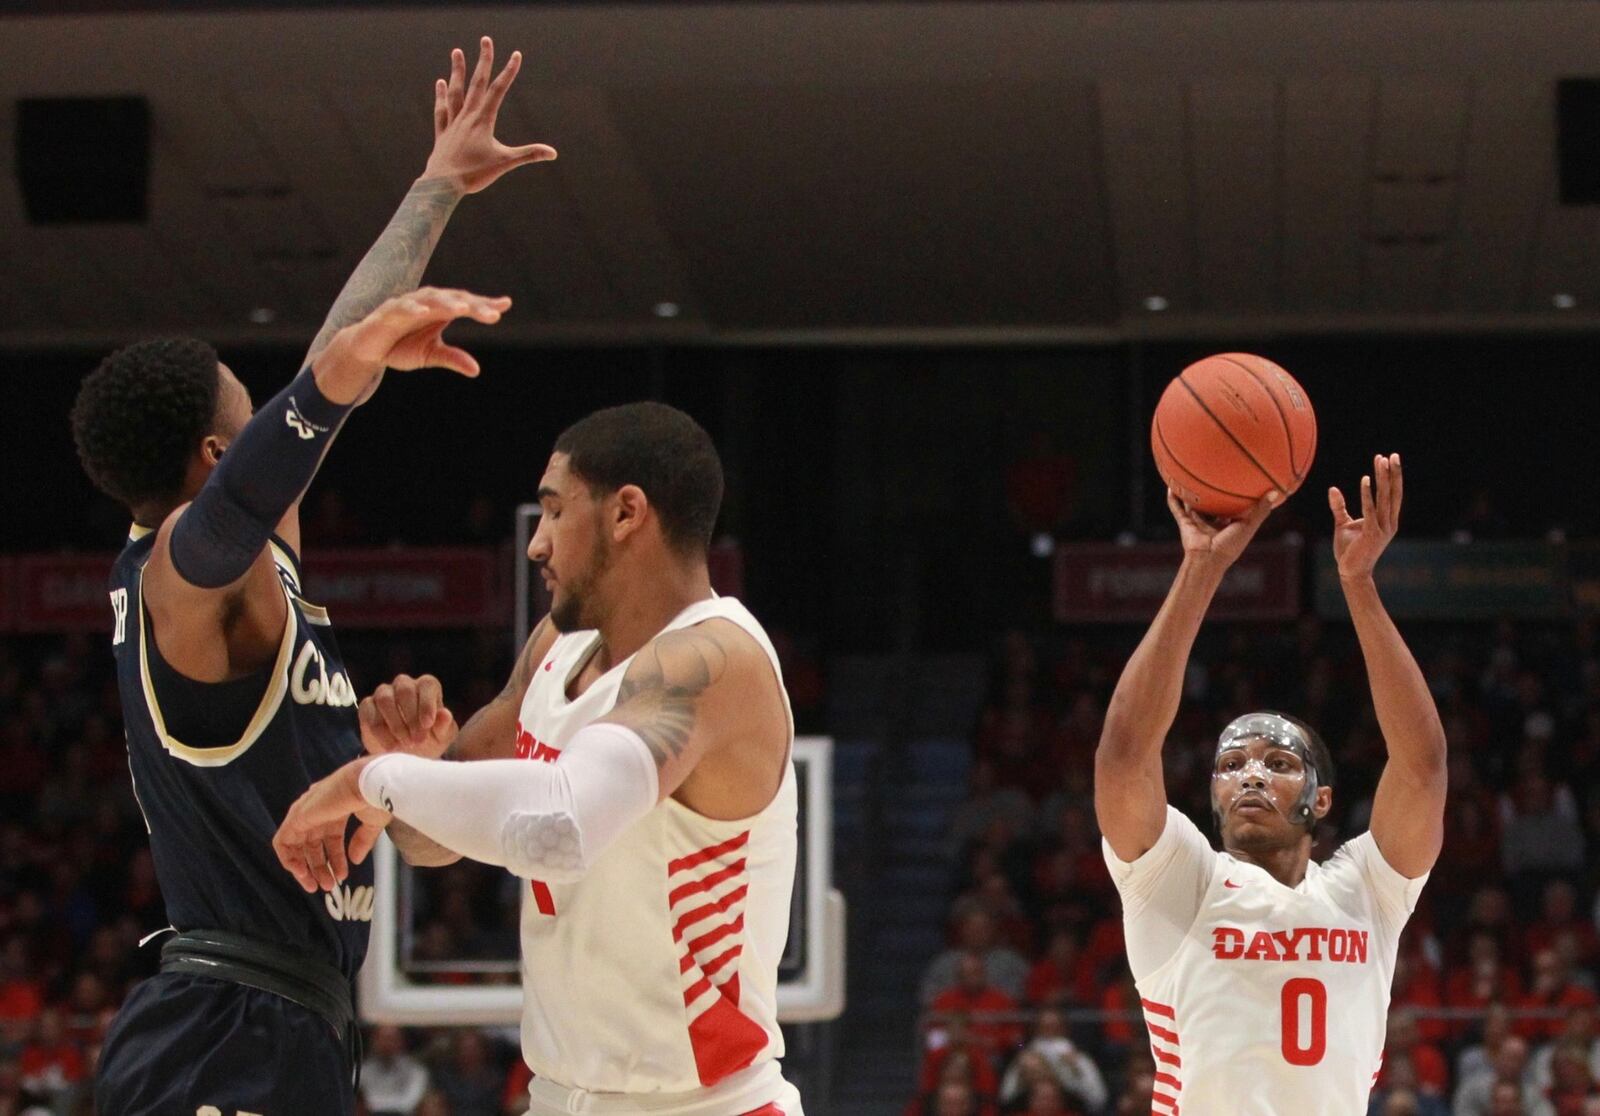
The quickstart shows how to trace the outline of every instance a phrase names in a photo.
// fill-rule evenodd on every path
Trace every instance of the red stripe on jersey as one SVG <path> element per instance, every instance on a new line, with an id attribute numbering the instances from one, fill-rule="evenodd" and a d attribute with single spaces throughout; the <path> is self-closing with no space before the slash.
<path id="1" fill-rule="evenodd" d="M 743 871 L 747 863 L 746 859 L 742 859 L 701 879 L 685 883 L 668 894 L 668 905 L 675 905 L 683 898 L 689 895 L 710 890 Z"/>
<path id="2" fill-rule="evenodd" d="M 1175 1019 L 1175 1012 L 1173 1007 L 1142 998 L 1140 1003 L 1147 1012 L 1170 1019 Z"/>
<path id="3" fill-rule="evenodd" d="M 701 952 L 711 945 L 735 933 L 742 932 L 744 921 L 742 913 L 733 923 L 725 924 L 710 932 L 689 942 L 687 947 L 691 954 Z"/>
<path id="4" fill-rule="evenodd" d="M 742 951 L 742 943 L 734 946 L 704 966 L 701 971 L 709 977 L 713 975 L 740 955 Z"/>
<path id="5" fill-rule="evenodd" d="M 530 881 L 531 891 L 539 913 L 548 916 L 553 916 L 556 912 L 552 894 L 547 884 L 538 880 Z"/>
<path id="6" fill-rule="evenodd" d="M 669 876 L 718 858 L 741 848 L 748 842 L 750 831 L 747 830 L 733 838 L 716 845 L 708 847 L 687 856 L 670 861 L 667 867 Z"/>
<path id="7" fill-rule="evenodd" d="M 1181 1081 L 1172 1075 L 1160 1072 L 1154 1074 L 1153 1079 L 1156 1083 L 1169 1086 L 1175 1091 L 1181 1091 Z"/>
<path id="8" fill-rule="evenodd" d="M 1174 1045 L 1180 1045 L 1179 1037 L 1176 1033 L 1147 1022 L 1148 1029 L 1152 1035 Z"/>
<path id="9" fill-rule="evenodd" d="M 768 1104 L 757 1110 L 750 1111 L 742 1116 L 786 1116 L 783 1110 L 779 1108 L 776 1104 Z"/>
<path id="10" fill-rule="evenodd" d="M 1152 1046 L 1152 1050 L 1157 1061 L 1181 1069 L 1181 1060 L 1178 1055 Z"/>
<path id="11" fill-rule="evenodd" d="M 1165 1105 L 1172 1109 L 1175 1114 L 1177 1110 L 1177 1100 L 1173 1098 L 1160 1093 L 1152 1093 L 1152 1103 Z"/>
<path id="12" fill-rule="evenodd" d="M 718 900 L 712 901 L 685 914 L 673 928 L 674 941 L 681 941 L 685 930 L 693 924 L 718 913 L 726 914 L 730 908 L 743 900 L 748 891 L 748 885 L 742 885 Z"/>
<path id="13" fill-rule="evenodd" d="M 720 989 L 709 1008 L 689 1024 L 688 1031 L 701 1085 L 708 1087 L 749 1066 L 767 1045 L 768 1037 L 764 1029 L 737 1009 L 738 982 L 736 976 Z"/>
<path id="14" fill-rule="evenodd" d="M 683 992 L 685 1007 L 690 1005 L 700 996 L 710 989 L 711 985 L 709 978 L 703 977 Z"/>

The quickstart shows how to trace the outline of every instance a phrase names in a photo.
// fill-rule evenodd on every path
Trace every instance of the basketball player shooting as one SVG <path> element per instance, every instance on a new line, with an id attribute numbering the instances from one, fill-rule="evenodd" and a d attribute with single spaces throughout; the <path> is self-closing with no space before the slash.
<path id="1" fill-rule="evenodd" d="M 485 39 L 470 83 L 461 51 L 453 53 L 450 79 L 435 86 L 435 143 L 425 170 L 342 290 L 295 380 L 253 414 L 249 393 L 208 344 L 195 338 L 142 342 L 111 355 L 85 380 L 73 410 L 73 432 L 83 464 L 96 485 L 128 507 L 135 525 L 112 573 L 113 645 L 133 776 L 168 917 L 179 933 L 163 945 L 161 973 L 133 991 L 108 1034 L 97 1071 L 96 1108 L 103 1116 L 354 1112 L 355 1030 L 350 983 L 366 952 L 372 906 L 372 870 L 347 864 L 342 833 L 307 851 L 305 867 L 327 886 L 327 896 L 307 896 L 281 873 L 270 847 L 277 821 L 307 784 L 361 752 L 356 698 L 325 612 L 301 595 L 298 503 L 345 420 L 376 388 L 385 370 L 436 366 L 476 376 L 474 358 L 440 338 L 453 319 L 495 322 L 510 303 L 458 291 L 413 289 L 456 203 L 517 166 L 555 156 L 548 146 L 506 147 L 494 138 L 495 113 L 519 70 L 518 54 L 493 79 L 493 45 Z"/>
<path id="2" fill-rule="evenodd" d="M 292 807 L 274 841 L 281 863 L 309 890 L 319 884 L 307 864 L 328 834 L 341 834 L 352 813 L 370 826 L 386 825 L 411 862 L 442 863 L 464 855 L 529 879 L 522 905 L 523 1042 L 533 1114 L 652 1112 L 656 1116 L 800 1116 L 800 1095 L 781 1075 L 782 1036 L 777 1021 L 777 967 L 786 939 L 797 852 L 797 787 L 791 757 L 793 726 L 775 651 L 758 622 L 740 603 L 712 592 L 706 558 L 723 490 L 722 467 L 709 437 L 688 415 L 660 404 L 642 403 L 595 412 L 560 435 L 538 487 L 543 513 L 528 552 L 553 594 L 551 610 L 533 632 L 504 691 L 456 733 L 435 680 L 402 678 L 362 702 L 363 733 L 373 752 L 317 783 Z"/>
<path id="3" fill-rule="evenodd" d="M 1361 518 L 1352 518 L 1338 488 L 1329 491 L 1339 578 L 1365 660 L 1376 714 L 1388 749 L 1367 832 L 1347 842 L 1323 865 L 1310 862 L 1314 828 L 1332 807 L 1335 768 L 1326 746 L 1314 730 L 1288 714 L 1249 712 L 1225 726 L 1216 747 L 1210 800 L 1223 848 L 1216 852 L 1194 824 L 1165 801 L 1161 752 L 1176 713 L 1190 650 L 1217 586 L 1277 502 L 1273 493 L 1239 521 L 1213 525 L 1168 495 L 1185 552 L 1167 600 L 1125 669 L 1113 694 L 1096 757 L 1095 798 L 1107 862 L 1122 898 L 1128 958 L 1140 995 L 1157 1065 L 1153 1113 L 1348 1116 L 1363 1114 L 1380 1064 L 1398 939 L 1442 846 L 1447 742 L 1422 673 L 1384 608 L 1373 580 L 1374 566 L 1397 530 L 1403 491 L 1400 457 L 1375 457 L 1373 475 L 1361 478 Z"/>

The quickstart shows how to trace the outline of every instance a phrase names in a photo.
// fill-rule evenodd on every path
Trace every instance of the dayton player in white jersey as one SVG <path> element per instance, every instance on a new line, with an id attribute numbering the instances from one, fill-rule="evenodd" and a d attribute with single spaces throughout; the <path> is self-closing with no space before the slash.
<path id="1" fill-rule="evenodd" d="M 1266 711 L 1240 717 L 1225 728 L 1217 744 L 1211 798 L 1224 849 L 1216 852 L 1192 822 L 1166 803 L 1160 749 L 1175 717 L 1190 649 L 1215 590 L 1277 500 L 1263 500 L 1247 519 L 1218 527 L 1168 497 L 1183 539 L 1184 559 L 1166 601 L 1126 668 L 1111 701 L 1096 758 L 1096 806 L 1109 866 L 1122 898 L 1129 962 L 1141 996 L 1157 1069 L 1154 1114 L 1360 1116 L 1380 1065 L 1398 938 L 1442 846 L 1447 744 L 1422 673 L 1381 604 L 1371 572 L 1397 528 L 1402 490 L 1399 456 L 1375 457 L 1374 476 L 1361 478 L 1362 518 L 1352 519 L 1337 488 L 1329 491 L 1340 580 L 1368 669 L 1374 707 L 1389 751 L 1366 833 L 1348 841 L 1322 866 L 1310 862 L 1313 828 L 1332 808 L 1333 763 L 1318 734 L 1292 717 Z"/>
<path id="2" fill-rule="evenodd" d="M 760 625 L 738 602 L 712 593 L 705 559 L 722 494 L 722 469 L 709 439 L 687 414 L 647 402 L 596 412 L 561 435 L 538 488 L 544 514 L 528 552 L 552 590 L 552 610 L 531 636 L 506 691 L 456 733 L 433 678 L 401 679 L 362 702 L 364 738 L 374 752 L 311 788 L 291 810 L 275 842 L 285 867 L 309 881 L 304 852 L 353 815 L 384 825 L 412 863 L 445 863 L 460 855 L 504 867 L 529 880 L 522 913 L 525 1060 L 533 1071 L 531 1114 L 651 1112 L 661 1116 L 801 1116 L 800 1097 L 780 1072 L 783 1039 L 776 1019 L 777 966 L 785 945 L 796 862 L 797 789 L 791 761 L 792 723 L 775 653 Z M 447 743 L 452 757 L 482 762 L 440 762 Z"/>

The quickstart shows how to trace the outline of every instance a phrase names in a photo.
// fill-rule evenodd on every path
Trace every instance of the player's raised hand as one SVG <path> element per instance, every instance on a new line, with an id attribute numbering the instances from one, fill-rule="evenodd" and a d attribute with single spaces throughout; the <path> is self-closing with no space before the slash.
<path id="1" fill-rule="evenodd" d="M 451 711 L 443 705 L 441 684 L 433 675 L 426 675 L 416 678 L 403 674 L 382 685 L 360 703 L 359 715 L 363 745 L 369 753 L 402 752 L 435 759 L 443 755 L 456 735 L 457 726 Z"/>
<path id="2" fill-rule="evenodd" d="M 1370 576 L 1378 559 L 1397 532 L 1403 492 L 1403 481 L 1400 455 L 1375 455 L 1373 474 L 1363 476 L 1360 483 L 1361 519 L 1351 518 L 1342 492 L 1336 487 L 1330 487 L 1328 497 L 1334 523 L 1334 551 L 1340 577 L 1346 579 Z"/>
<path id="3" fill-rule="evenodd" d="M 423 176 L 450 178 L 465 194 L 480 192 L 514 167 L 557 158 L 556 149 L 541 143 L 510 147 L 497 140 L 494 134 L 498 113 L 521 66 L 521 52 L 513 52 L 503 69 L 491 79 L 494 59 L 493 42 L 487 35 L 480 40 L 479 55 L 470 82 L 466 76 L 466 59 L 460 48 L 452 51 L 450 77 L 435 82 L 434 118 L 435 144 Z"/>
<path id="4" fill-rule="evenodd" d="M 1262 497 L 1244 518 L 1223 522 L 1214 521 L 1190 508 L 1169 488 L 1167 492 L 1167 505 L 1178 525 L 1186 556 L 1192 556 L 1229 565 L 1236 561 L 1272 510 L 1282 499 L 1281 494 L 1274 490 Z"/>
<path id="5" fill-rule="evenodd" d="M 349 863 L 363 863 L 392 815 L 369 804 L 359 791 L 360 771 L 370 757 L 363 757 L 346 764 L 330 775 L 314 783 L 293 803 L 273 838 L 273 848 L 280 861 L 306 892 L 331 891 L 347 877 Z M 347 857 L 344 838 L 352 815 L 362 824 L 350 837 Z"/>
<path id="6" fill-rule="evenodd" d="M 364 318 L 340 330 L 313 363 L 319 389 L 333 402 L 348 403 L 369 395 L 374 379 L 386 368 L 404 371 L 436 366 L 473 378 L 480 372 L 478 362 L 467 352 L 442 341 L 442 332 L 452 322 L 463 317 L 484 324 L 495 324 L 512 303 L 509 297 L 487 297 L 463 290 L 424 287 L 385 301 Z"/>

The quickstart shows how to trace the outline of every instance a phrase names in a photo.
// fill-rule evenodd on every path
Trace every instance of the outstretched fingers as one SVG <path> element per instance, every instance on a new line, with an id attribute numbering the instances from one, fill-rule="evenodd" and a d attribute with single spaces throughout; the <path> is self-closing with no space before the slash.
<path id="1" fill-rule="evenodd" d="M 1352 518 L 1349 514 L 1345 498 L 1338 487 L 1330 487 L 1328 491 L 1328 500 L 1330 509 L 1333 515 L 1334 523 L 1336 529 L 1352 522 Z"/>
<path id="2" fill-rule="evenodd" d="M 439 79 L 435 81 L 433 117 L 434 123 L 434 133 L 436 141 L 448 125 L 450 120 L 448 84 L 445 79 Z"/>
<path id="3" fill-rule="evenodd" d="M 482 106 L 492 72 L 494 55 L 492 38 L 484 35 L 480 40 L 480 52 L 472 76 L 468 85 L 465 106 L 470 110 L 474 110 Z"/>
<path id="4" fill-rule="evenodd" d="M 513 51 L 500 73 L 489 83 L 483 109 L 492 119 L 498 112 L 521 67 L 522 55 L 520 51 Z"/>
<path id="5" fill-rule="evenodd" d="M 451 71 L 448 84 L 447 99 L 449 119 L 453 120 L 463 109 L 467 90 L 466 81 L 465 56 L 462 50 L 456 48 L 451 51 Z"/>

